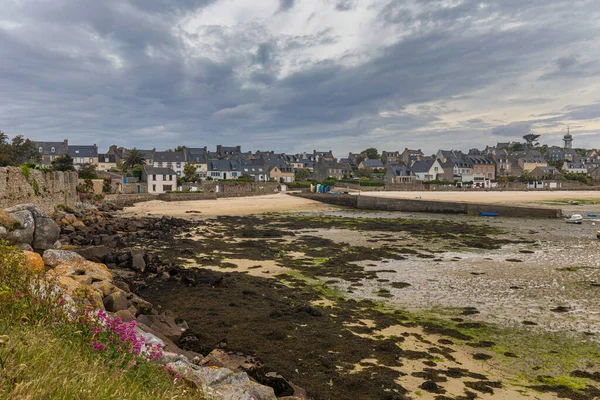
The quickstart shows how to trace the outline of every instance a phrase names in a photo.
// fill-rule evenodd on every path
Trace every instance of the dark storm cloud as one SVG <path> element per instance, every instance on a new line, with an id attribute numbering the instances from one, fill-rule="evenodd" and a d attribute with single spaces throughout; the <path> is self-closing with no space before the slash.
<path id="1" fill-rule="evenodd" d="M 0 106 L 0 129 L 10 134 L 22 133 L 37 139 L 60 139 L 67 136 L 72 143 L 98 143 L 103 149 L 114 143 L 130 146 L 168 148 L 184 142 L 191 145 L 240 144 L 246 148 L 275 147 L 283 151 L 310 149 L 317 143 L 329 147 L 343 146 L 347 137 L 362 148 L 373 140 L 416 143 L 435 136 L 453 143 L 508 137 L 518 138 L 538 123 L 559 124 L 563 119 L 586 120 L 600 117 L 599 104 L 564 108 L 551 116 L 515 123 L 499 122 L 497 128 L 476 117 L 466 121 L 462 130 L 442 122 L 442 116 L 457 110 L 426 106 L 407 111 L 411 105 L 463 99 L 468 102 L 474 92 L 518 78 L 536 68 L 544 81 L 597 77 L 600 68 L 594 54 L 563 51 L 595 40 L 599 33 L 592 17 L 598 14 L 598 6 L 593 1 L 464 1 L 455 7 L 444 7 L 444 1 L 425 0 L 407 7 L 406 2 L 391 1 L 372 6 L 380 12 L 370 28 L 390 39 L 388 28 L 397 33 L 389 44 L 372 49 L 360 62 L 344 62 L 362 54 L 352 49 L 337 59 L 326 52 L 319 56 L 288 60 L 290 52 L 301 53 L 320 46 L 336 46 L 343 39 L 333 26 L 324 26 L 301 35 L 284 35 L 271 32 L 261 22 L 251 21 L 238 25 L 220 25 L 218 20 L 195 33 L 183 33 L 175 29 L 180 19 L 218 1 L 121 0 L 69 2 L 65 1 L 7 2 L 0 17 L 0 90 L 11 95 Z M 354 13 L 361 2 L 349 0 L 326 0 L 324 6 L 342 13 Z M 534 94 L 522 99 L 508 93 L 498 103 L 540 104 L 550 100 Z M 280 0 L 279 11 L 301 10 L 302 2 Z M 205 45 L 206 51 L 192 54 L 181 38 Z M 283 77 L 282 72 L 287 60 L 297 69 Z"/>

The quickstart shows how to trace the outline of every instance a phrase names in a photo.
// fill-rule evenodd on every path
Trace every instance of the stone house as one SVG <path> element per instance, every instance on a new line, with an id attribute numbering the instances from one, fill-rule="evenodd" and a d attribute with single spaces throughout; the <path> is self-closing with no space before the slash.
<path id="1" fill-rule="evenodd" d="M 68 153 L 68 140 L 66 139 L 62 142 L 35 142 L 36 147 L 41 155 L 41 164 L 45 166 L 50 166 L 52 161 L 56 158 L 60 156 Z"/>
<path id="2" fill-rule="evenodd" d="M 246 162 L 242 163 L 241 168 L 240 166 L 242 175 L 247 175 L 252 177 L 254 181 L 259 182 L 266 182 L 270 179 L 268 171 L 262 163 L 251 162 Z"/>
<path id="3" fill-rule="evenodd" d="M 518 160 L 518 164 L 521 169 L 524 173 L 526 171 L 530 172 L 534 170 L 535 168 L 540 167 L 547 167 L 548 165 L 547 161 L 545 159 L 541 158 L 519 158 Z"/>
<path id="4" fill-rule="evenodd" d="M 393 165 L 389 164 L 385 166 L 384 182 L 387 184 L 400 184 L 413 183 L 416 177 L 415 176 L 411 169 L 403 165 Z"/>
<path id="5" fill-rule="evenodd" d="M 333 161 L 321 160 L 315 164 L 313 171 L 313 179 L 317 181 L 322 181 L 327 179 L 331 177 L 338 179 L 342 179 L 346 176 L 350 175 L 351 171 L 347 165 L 341 164 L 337 162 Z"/>
<path id="6" fill-rule="evenodd" d="M 398 151 L 389 151 L 391 152 L 386 151 L 382 151 L 382 155 L 381 157 L 383 161 L 384 159 L 386 164 L 391 163 L 398 163 L 402 161 L 401 157 L 401 153 Z"/>
<path id="7" fill-rule="evenodd" d="M 569 173 L 577 173 L 586 174 L 588 173 L 588 169 L 586 165 L 584 163 L 580 162 L 565 162 L 562 169 L 566 172 Z"/>
<path id="8" fill-rule="evenodd" d="M 294 169 L 290 166 L 272 166 L 269 171 L 269 175 L 270 179 L 274 179 L 276 182 L 287 183 L 291 183 L 295 182 L 295 176 Z"/>
<path id="9" fill-rule="evenodd" d="M 551 166 L 539 166 L 531 171 L 531 176 L 538 180 L 544 180 L 551 179 L 553 180 L 558 178 L 562 175 L 559 170 Z"/>
<path id="10" fill-rule="evenodd" d="M 186 164 L 191 164 L 195 165 L 196 169 L 196 173 L 201 180 L 205 179 L 207 176 L 208 168 L 209 152 L 207 151 L 207 147 L 201 148 L 184 148 L 185 160 Z"/>
<path id="11" fill-rule="evenodd" d="M 142 181 L 147 183 L 147 191 L 151 194 L 158 194 L 177 189 L 177 174 L 172 168 L 144 166 L 142 170 Z"/>
<path id="12" fill-rule="evenodd" d="M 219 145 L 217 145 L 216 149 L 216 153 L 218 158 L 226 158 L 224 157 L 240 154 L 242 153 L 241 146 L 230 147 Z"/>
<path id="13" fill-rule="evenodd" d="M 410 166 L 411 166 L 413 162 L 419 160 L 425 156 L 421 150 L 422 149 L 415 150 L 411 150 L 407 148 L 405 148 L 401 155 L 401 160 L 405 165 Z"/>

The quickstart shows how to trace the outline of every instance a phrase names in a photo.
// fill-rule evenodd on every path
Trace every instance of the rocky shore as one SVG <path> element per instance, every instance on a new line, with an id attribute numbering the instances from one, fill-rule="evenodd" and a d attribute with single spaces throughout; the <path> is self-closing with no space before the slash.
<path id="1" fill-rule="evenodd" d="M 218 348 L 204 354 L 184 349 L 186 343 L 198 341 L 186 322 L 170 311 L 157 310 L 152 304 L 134 293 L 132 286 L 138 289 L 146 284 L 137 273 L 162 274 L 168 279 L 186 280 L 180 269 L 162 264 L 160 258 L 139 248 L 128 247 L 141 239 L 168 241 L 186 225 L 186 221 L 167 218 L 156 220 L 125 220 L 114 217 L 115 208 L 107 204 L 99 209 L 83 204 L 73 208 L 57 209 L 51 217 L 33 204 L 24 204 L 4 210 L 3 219 L 10 222 L 8 228 L 0 227 L 0 238 L 23 249 L 29 267 L 46 271 L 46 276 L 55 282 L 68 300 L 83 293 L 96 310 L 104 310 L 118 317 L 124 322 L 137 321 L 137 333 L 150 347 L 159 344 L 166 350 L 158 361 L 182 376 L 189 384 L 202 390 L 207 399 L 231 400 L 236 399 L 260 400 L 305 398 L 305 392 L 299 388 L 290 392 L 291 396 L 276 397 L 273 388 L 259 383 L 246 372 L 260 365 L 250 358 L 227 354 Z M 275 373 L 263 379 L 276 385 L 286 381 Z"/>
<path id="2" fill-rule="evenodd" d="M 533 336 L 525 331 L 501 331 L 480 322 L 480 311 L 474 307 L 457 307 L 444 319 L 387 308 L 381 300 L 410 291 L 409 275 L 399 277 L 399 265 L 437 265 L 449 256 L 458 265 L 463 254 L 536 246 L 535 240 L 521 236 L 509 237 L 498 228 L 450 220 L 355 218 L 334 216 L 341 213 L 217 217 L 204 219 L 132 216 L 124 219 L 113 204 L 106 203 L 97 208 L 83 205 L 58 209 L 51 215 L 57 228 L 44 242 L 53 244 L 48 249 L 32 248 L 45 256 L 40 260 L 49 275 L 57 277 L 68 294 L 88 287 L 93 304 L 127 320 L 136 320 L 144 336 L 165 344 L 168 352 L 163 361 L 215 398 L 282 399 L 409 399 L 423 396 L 437 400 L 487 398 L 550 398 L 592 399 L 600 394 L 594 378 L 598 366 L 588 356 L 598 351 L 594 344 L 565 340 L 564 336 Z M 500 367 L 501 363 L 532 379 L 515 384 L 515 376 Z M 546 362 L 560 356 L 561 372 Z M 35 238 L 35 225 L 32 240 L 17 244 L 30 250 Z M 353 298 L 353 293 L 372 292 L 371 298 Z M 23 236 L 14 229 L 4 234 L 13 238 Z"/>

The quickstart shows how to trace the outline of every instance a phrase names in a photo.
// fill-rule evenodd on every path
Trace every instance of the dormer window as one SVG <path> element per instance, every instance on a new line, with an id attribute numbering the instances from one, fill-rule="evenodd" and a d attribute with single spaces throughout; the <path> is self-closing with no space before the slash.
<path id="1" fill-rule="evenodd" d="M 42 147 L 38 147 L 40 148 L 38 149 L 41 154 L 43 152 L 43 148 Z"/>
<path id="2" fill-rule="evenodd" d="M 55 149 L 53 146 L 51 149 L 52 154 L 53 153 L 55 153 Z"/>

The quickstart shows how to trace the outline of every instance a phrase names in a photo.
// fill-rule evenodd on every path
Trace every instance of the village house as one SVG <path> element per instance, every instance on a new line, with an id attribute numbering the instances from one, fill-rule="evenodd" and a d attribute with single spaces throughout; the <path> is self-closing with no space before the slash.
<path id="1" fill-rule="evenodd" d="M 207 147 L 201 148 L 188 148 L 184 147 L 184 151 L 185 159 L 186 164 L 193 164 L 196 168 L 196 173 L 198 177 L 202 180 L 207 177 L 209 155 Z"/>
<path id="2" fill-rule="evenodd" d="M 530 172 L 531 177 L 541 181 L 542 180 L 547 180 L 549 179 L 554 180 L 560 178 L 561 174 L 557 168 L 550 166 L 539 166 L 534 169 Z"/>
<path id="3" fill-rule="evenodd" d="M 293 183 L 295 180 L 295 176 L 294 169 L 290 166 L 272 166 L 269 171 L 269 175 L 270 179 L 277 181 L 275 182 L 288 183 Z"/>
<path id="4" fill-rule="evenodd" d="M 495 164 L 496 176 L 509 176 L 514 174 L 512 169 L 513 164 L 508 157 L 508 153 L 503 149 L 497 149 L 491 156 Z"/>
<path id="5" fill-rule="evenodd" d="M 332 177 L 338 179 L 342 179 L 347 176 L 351 173 L 348 166 L 334 161 L 321 160 L 315 164 L 313 172 L 313 179 L 317 181 L 322 181 Z"/>
<path id="6" fill-rule="evenodd" d="M 185 156 L 183 151 L 156 151 L 154 154 L 153 161 L 151 165 L 159 168 L 164 167 L 173 169 L 176 173 L 178 177 L 183 175 L 183 169 L 186 162 Z"/>
<path id="7" fill-rule="evenodd" d="M 118 147 L 115 145 L 111 145 L 109 149 L 108 154 L 114 154 L 118 169 L 122 169 L 127 158 L 128 150 L 122 147 Z M 144 161 L 145 165 L 152 166 L 154 157 L 155 149 L 149 150 L 138 149 L 142 154 Z"/>
<path id="8" fill-rule="evenodd" d="M 41 164 L 47 167 L 50 166 L 52 161 L 56 158 L 60 156 L 64 155 L 68 153 L 68 140 L 66 139 L 62 142 L 35 142 L 35 145 L 38 151 L 41 155 Z"/>
<path id="9" fill-rule="evenodd" d="M 313 159 L 316 163 L 322 160 L 325 161 L 336 161 L 336 160 L 333 154 L 332 150 L 320 152 L 320 151 L 313 150 Z"/>
<path id="10" fill-rule="evenodd" d="M 385 166 L 384 182 L 387 184 L 403 184 L 414 183 L 416 177 L 415 176 L 411 169 L 406 166 L 402 165 L 395 165 L 389 164 Z"/>
<path id="11" fill-rule="evenodd" d="M 226 158 L 224 157 L 240 154 L 242 153 L 241 146 L 229 147 L 224 146 L 220 145 L 217 145 L 216 150 L 216 154 L 217 158 Z"/>
<path id="12" fill-rule="evenodd" d="M 564 162 L 562 170 L 568 173 L 576 173 L 587 174 L 588 172 L 588 168 L 584 163 L 580 162 Z"/>
<path id="13" fill-rule="evenodd" d="M 363 161 L 358 165 L 358 169 L 365 169 L 369 171 L 372 171 L 384 168 L 384 164 L 378 159 L 367 159 Z"/>
<path id="14" fill-rule="evenodd" d="M 207 178 L 214 180 L 224 180 L 231 179 L 235 180 L 243 174 L 240 166 L 238 162 L 233 160 L 224 160 L 214 159 L 208 161 L 208 167 Z"/>
<path id="15" fill-rule="evenodd" d="M 110 171 L 117 168 L 116 157 L 114 154 L 108 153 L 104 153 L 106 154 L 98 154 L 98 159 L 97 170 L 100 171 Z"/>
<path id="16" fill-rule="evenodd" d="M 391 163 L 398 163 L 402 162 L 401 155 L 402 154 L 398 151 L 389 151 L 391 152 L 386 151 L 382 151 L 382 155 L 381 157 L 382 161 L 386 164 Z"/>
<path id="17" fill-rule="evenodd" d="M 147 183 L 148 193 L 153 194 L 159 194 L 178 189 L 177 188 L 177 174 L 173 169 L 164 167 L 158 167 L 144 166 L 142 169 L 142 181 Z"/>
<path id="18" fill-rule="evenodd" d="M 263 163 L 259 162 L 253 162 L 253 160 L 249 160 L 242 162 L 241 169 L 242 175 L 246 175 L 252 177 L 254 181 L 259 182 L 265 182 L 270 180 L 269 176 L 268 171 Z"/>
<path id="19" fill-rule="evenodd" d="M 405 165 L 410 166 L 411 166 L 413 162 L 421 159 L 424 155 L 422 151 L 420 149 L 416 150 L 411 150 L 407 148 L 405 148 L 401 155 L 401 160 Z"/>
<path id="20" fill-rule="evenodd" d="M 491 160 L 485 157 L 481 156 L 469 156 L 468 158 L 472 166 L 474 176 L 475 175 L 480 175 L 484 177 L 489 180 L 496 180 L 496 168 L 495 163 Z"/>
<path id="21" fill-rule="evenodd" d="M 525 172 L 525 171 L 532 172 L 535 168 L 540 167 L 547 167 L 548 165 L 547 161 L 545 159 L 541 158 L 519 158 L 518 160 L 518 164 L 522 171 Z"/>
<path id="22" fill-rule="evenodd" d="M 98 165 L 98 148 L 96 144 L 92 145 L 69 145 L 67 149 L 68 154 L 73 158 L 73 164 L 76 169 L 78 169 L 85 164 L 94 165 Z"/>

